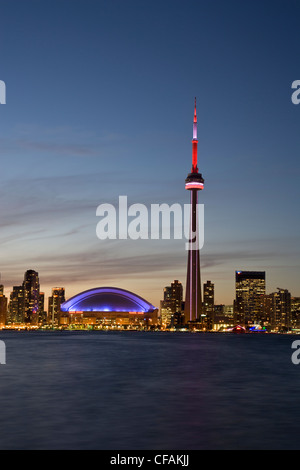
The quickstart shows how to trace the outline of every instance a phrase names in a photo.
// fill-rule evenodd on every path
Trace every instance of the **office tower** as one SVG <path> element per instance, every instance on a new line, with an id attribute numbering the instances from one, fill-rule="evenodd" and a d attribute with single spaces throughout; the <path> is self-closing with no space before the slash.
<path id="1" fill-rule="evenodd" d="M 219 304 L 215 305 L 214 306 L 214 328 L 215 330 L 233 327 L 234 325 L 234 316 L 233 309 L 234 311 L 233 305 L 229 305 Z"/>
<path id="2" fill-rule="evenodd" d="M 260 323 L 263 315 L 263 297 L 265 294 L 265 272 L 251 271 L 236 271 L 235 276 L 235 281 L 236 297 L 234 303 L 234 319 L 235 323 L 245 325 L 255 323 Z"/>
<path id="3" fill-rule="evenodd" d="M 23 286 L 15 286 L 14 285 L 13 290 L 10 294 L 9 311 L 9 320 L 11 323 L 15 323 L 22 324 L 24 321 L 24 291 Z"/>
<path id="4" fill-rule="evenodd" d="M 172 295 L 172 291 L 171 286 L 166 286 L 164 289 L 164 299 L 162 300 L 166 301 L 171 299 Z"/>
<path id="5" fill-rule="evenodd" d="M 233 323 L 234 319 L 234 310 L 233 305 L 225 305 L 224 308 L 224 313 L 229 322 Z"/>
<path id="6" fill-rule="evenodd" d="M 196 321 L 196 320 L 201 318 L 202 312 L 201 280 L 200 273 L 200 261 L 199 238 L 199 229 L 198 210 L 197 206 L 198 200 L 198 191 L 204 189 L 204 180 L 198 171 L 197 160 L 198 159 L 197 152 L 198 141 L 197 138 L 197 125 L 196 98 L 195 100 L 192 148 L 192 167 L 191 172 L 187 177 L 185 181 L 185 189 L 190 191 L 191 210 L 190 215 L 190 231 L 188 257 L 186 287 L 185 310 L 185 323 Z"/>
<path id="7" fill-rule="evenodd" d="M 54 287 L 56 288 L 52 288 L 52 294 L 53 295 L 48 298 L 48 323 L 52 325 L 53 326 L 58 326 L 60 322 L 60 307 L 63 302 L 65 302 L 65 289 L 62 287 Z"/>
<path id="8" fill-rule="evenodd" d="M 292 297 L 291 300 L 291 316 L 292 326 L 295 328 L 299 329 L 300 327 L 300 297 Z"/>
<path id="9" fill-rule="evenodd" d="M 183 287 L 181 283 L 177 280 L 173 280 L 175 281 L 171 283 L 171 299 L 175 301 L 176 308 L 176 312 L 181 312 L 182 303 L 183 295 Z"/>
<path id="10" fill-rule="evenodd" d="M 265 294 L 262 298 L 262 318 L 261 325 L 266 327 L 270 327 L 272 322 L 273 312 L 273 304 L 274 306 L 273 294 Z"/>
<path id="11" fill-rule="evenodd" d="M 38 325 L 39 300 L 39 288 L 40 290 L 38 272 L 31 270 L 25 272 L 23 285 L 24 293 L 24 321 L 33 325 Z"/>
<path id="12" fill-rule="evenodd" d="M 43 324 L 47 322 L 47 312 L 46 314 L 44 303 L 45 305 L 45 296 L 44 292 L 40 292 L 39 295 L 39 303 L 38 316 L 38 320 L 39 324 Z"/>
<path id="13" fill-rule="evenodd" d="M 161 323 L 166 326 L 170 326 L 179 325 L 182 323 L 182 303 L 183 289 L 182 285 L 178 280 L 174 280 L 174 281 L 171 285 L 164 288 L 164 299 L 160 303 L 160 311 Z"/>
<path id="14" fill-rule="evenodd" d="M 174 326 L 174 322 L 175 312 L 176 311 L 175 306 L 175 301 L 168 299 L 170 300 L 161 300 L 160 303 L 160 321 L 162 326 L 167 327 L 172 327 Z"/>
<path id="15" fill-rule="evenodd" d="M 214 284 L 209 280 L 204 284 L 203 295 L 203 313 L 205 316 L 205 321 L 206 325 L 205 325 L 207 329 L 211 330 L 213 329 L 214 321 Z"/>
<path id="16" fill-rule="evenodd" d="M 286 289 L 277 288 L 277 292 L 272 294 L 273 298 L 273 309 L 271 323 L 272 329 L 276 331 L 285 331 L 291 328 L 291 296 L 290 292 Z"/>
<path id="17" fill-rule="evenodd" d="M 5 326 L 5 325 L 7 321 L 7 300 L 6 296 L 2 293 L 1 295 L 0 293 L 0 325 L 1 327 Z"/>

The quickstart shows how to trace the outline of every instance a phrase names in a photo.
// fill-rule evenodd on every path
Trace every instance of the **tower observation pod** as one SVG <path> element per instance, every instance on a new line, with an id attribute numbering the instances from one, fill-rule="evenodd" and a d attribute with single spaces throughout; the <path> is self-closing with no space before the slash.
<path id="1" fill-rule="evenodd" d="M 186 289 L 185 308 L 184 312 L 186 325 L 190 322 L 201 321 L 202 313 L 201 277 L 200 268 L 199 229 L 198 211 L 197 207 L 198 201 L 198 191 L 204 189 L 204 180 L 201 173 L 198 172 L 198 158 L 197 153 L 198 149 L 197 128 L 196 97 L 195 99 L 193 127 L 192 154 L 192 168 L 185 181 L 185 189 L 190 191 L 190 206 L 191 210 L 190 215 L 190 231 L 187 268 Z"/>

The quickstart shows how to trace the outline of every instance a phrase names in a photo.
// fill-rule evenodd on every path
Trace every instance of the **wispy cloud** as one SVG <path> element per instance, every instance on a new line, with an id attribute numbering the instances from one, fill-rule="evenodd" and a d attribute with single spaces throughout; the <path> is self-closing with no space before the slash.
<path id="1" fill-rule="evenodd" d="M 99 151 L 91 146 L 81 144 L 71 143 L 59 144 L 54 142 L 37 141 L 33 141 L 22 139 L 18 139 L 16 142 L 17 146 L 21 149 L 55 153 L 62 155 L 66 155 L 73 156 L 71 155 L 80 156 L 99 156 Z"/>

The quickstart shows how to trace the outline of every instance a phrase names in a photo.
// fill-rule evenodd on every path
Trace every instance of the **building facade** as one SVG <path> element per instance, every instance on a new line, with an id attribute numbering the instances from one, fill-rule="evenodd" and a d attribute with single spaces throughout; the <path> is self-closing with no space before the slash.
<path id="1" fill-rule="evenodd" d="M 263 314 L 263 299 L 266 292 L 266 279 L 265 272 L 257 271 L 236 271 L 235 276 L 235 289 L 236 295 L 234 303 L 234 321 L 236 324 L 247 325 L 261 322 Z"/>
<path id="2" fill-rule="evenodd" d="M 13 290 L 10 294 L 9 309 L 9 322 L 11 323 L 22 324 L 24 323 L 24 290 L 23 285 L 21 286 L 13 286 Z"/>
<path id="3" fill-rule="evenodd" d="M 74 324 L 89 325 L 97 327 L 120 327 L 124 326 L 132 328 L 150 328 L 158 323 L 158 309 L 141 297 L 129 291 L 123 289 L 112 287 L 98 287 L 78 294 L 63 302 L 60 307 L 64 321 L 70 324 Z"/>
<path id="4" fill-rule="evenodd" d="M 204 284 L 203 293 L 203 313 L 205 316 L 205 327 L 209 330 L 213 330 L 214 324 L 214 316 L 215 312 L 214 307 L 214 284 L 209 280 Z"/>
<path id="5" fill-rule="evenodd" d="M 53 326 L 58 326 L 60 323 L 60 314 L 61 310 L 60 308 L 62 303 L 65 302 L 65 289 L 62 287 L 55 287 L 53 288 L 52 289 L 52 294 L 53 295 L 48 298 L 48 324 L 52 325 Z"/>
<path id="6" fill-rule="evenodd" d="M 184 318 L 182 306 L 183 296 L 183 286 L 178 280 L 174 280 L 174 281 L 171 285 L 164 288 L 164 299 L 160 303 L 160 317 L 161 325 L 165 327 L 172 327 L 178 325 L 182 325 L 184 322 Z"/>
<path id="7" fill-rule="evenodd" d="M 29 270 L 25 272 L 23 285 L 24 295 L 24 319 L 25 323 L 28 323 L 32 325 L 38 325 L 39 319 L 39 296 L 40 292 L 39 277 L 37 272 L 33 270 Z"/>
<path id="8" fill-rule="evenodd" d="M 278 288 L 277 292 L 272 294 L 273 302 L 272 308 L 271 323 L 272 329 L 276 331 L 284 331 L 288 330 L 292 327 L 291 314 L 291 295 L 289 291 L 285 289 Z"/>
<path id="9" fill-rule="evenodd" d="M 6 325 L 7 321 L 7 314 L 8 304 L 6 296 L 4 294 L 0 294 L 0 327 L 4 327 Z"/>

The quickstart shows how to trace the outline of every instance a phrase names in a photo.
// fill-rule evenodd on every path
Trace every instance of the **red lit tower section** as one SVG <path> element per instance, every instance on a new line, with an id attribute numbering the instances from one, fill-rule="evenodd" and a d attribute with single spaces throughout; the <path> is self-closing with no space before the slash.
<path id="1" fill-rule="evenodd" d="M 200 266 L 200 255 L 198 235 L 199 231 L 199 225 L 197 205 L 198 203 L 198 192 L 204 188 L 204 180 L 201 173 L 198 172 L 197 149 L 198 144 L 197 135 L 197 125 L 196 98 L 195 101 L 193 128 L 192 153 L 192 168 L 185 181 L 185 189 L 190 190 L 190 204 L 191 208 L 190 217 L 190 232 L 188 256 L 186 287 L 185 310 L 185 323 L 201 320 L 202 310 L 201 279 Z"/>

